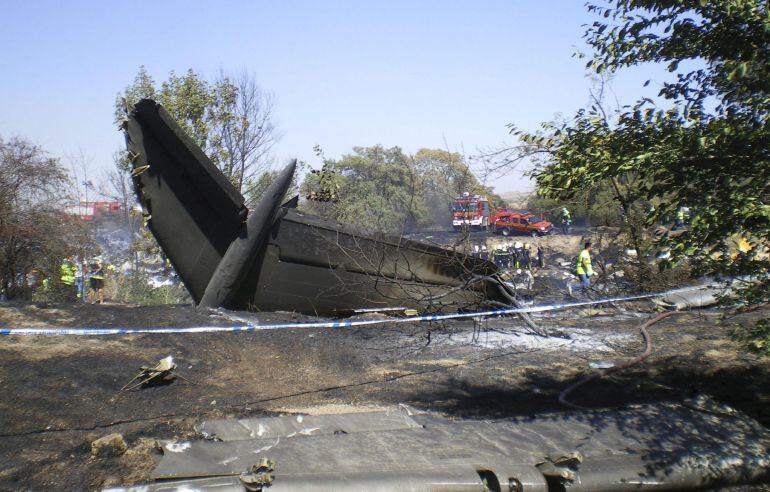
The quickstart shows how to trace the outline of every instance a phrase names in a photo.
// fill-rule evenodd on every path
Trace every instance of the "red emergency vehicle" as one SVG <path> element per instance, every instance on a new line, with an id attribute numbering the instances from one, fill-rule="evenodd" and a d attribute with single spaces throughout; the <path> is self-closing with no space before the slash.
<path id="1" fill-rule="evenodd" d="M 120 202 L 108 201 L 98 201 L 92 202 L 82 201 L 78 204 L 68 206 L 64 209 L 67 214 L 76 216 L 85 221 L 91 221 L 98 217 L 103 216 L 115 215 L 121 211 L 121 206 Z"/>
<path id="2" fill-rule="evenodd" d="M 488 200 L 485 196 L 471 195 L 466 192 L 460 197 L 455 198 L 450 206 L 452 214 L 452 225 L 454 230 L 458 231 L 464 228 L 469 228 L 475 230 L 488 230 L 493 222 L 490 219 L 490 206 Z"/>
<path id="3" fill-rule="evenodd" d="M 507 236 L 514 234 L 525 234 L 533 237 L 546 235 L 552 232 L 553 228 L 553 224 L 545 219 L 541 216 L 537 216 L 529 212 L 498 211 L 493 217 L 493 221 L 495 232 Z"/>

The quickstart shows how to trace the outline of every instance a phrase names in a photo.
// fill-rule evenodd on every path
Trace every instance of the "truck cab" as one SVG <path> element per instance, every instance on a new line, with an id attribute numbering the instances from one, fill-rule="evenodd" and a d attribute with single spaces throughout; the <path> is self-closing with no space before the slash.
<path id="1" fill-rule="evenodd" d="M 494 228 L 495 232 L 504 236 L 509 236 L 515 234 L 519 234 L 528 235 L 534 237 L 543 236 L 551 233 L 553 229 L 553 224 L 543 218 L 528 212 L 512 212 L 506 211 L 495 214 L 494 219 Z"/>
<path id="2" fill-rule="evenodd" d="M 469 228 L 475 230 L 486 230 L 490 228 L 492 224 L 490 217 L 490 206 L 488 200 L 485 196 L 474 195 L 472 196 L 468 193 L 464 193 L 463 196 L 455 198 L 450 205 L 450 209 L 452 214 L 452 226 L 454 231 L 459 231 L 464 228 Z"/>

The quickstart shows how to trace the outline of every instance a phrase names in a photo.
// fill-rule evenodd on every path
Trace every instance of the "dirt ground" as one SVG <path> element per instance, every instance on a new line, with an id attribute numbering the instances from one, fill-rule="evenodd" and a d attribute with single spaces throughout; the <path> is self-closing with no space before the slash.
<path id="1" fill-rule="evenodd" d="M 0 381 L 5 395 L 0 404 L 0 490 L 79 490 L 146 481 L 155 461 L 155 439 L 195 438 L 194 425 L 209 417 L 341 412 L 393 407 L 402 403 L 459 418 L 500 418 L 563 410 L 557 399 L 562 389 L 594 370 L 588 364 L 630 358 L 643 350 L 637 327 L 652 315 L 652 303 L 638 303 L 625 315 L 609 309 L 564 312 L 536 318 L 541 325 L 562 330 L 573 338 L 540 338 L 528 334 L 516 318 L 494 319 L 475 327 L 470 320 L 439 324 L 383 324 L 359 328 L 270 330 L 213 334 L 156 334 L 81 337 L 3 336 L 0 340 Z M 741 315 L 724 321 L 695 312 L 669 318 L 651 328 L 656 352 L 645 363 L 606 379 L 590 383 L 569 396 L 574 403 L 593 408 L 656 400 L 677 400 L 697 394 L 709 394 L 770 426 L 770 362 L 748 354 L 727 337 L 733 323 L 745 323 L 770 314 L 768 310 Z M 117 305 L 86 305 L 52 306 L 4 303 L 0 309 L 0 327 L 65 326 L 117 327 L 228 325 L 233 321 L 185 306 L 140 307 Z M 170 355 L 174 356 L 180 374 L 195 382 L 176 380 L 170 384 L 122 393 L 118 391 L 142 366 Z M 91 455 L 91 441 L 114 432 L 122 433 L 130 449 L 122 456 L 97 458 Z M 309 319 L 287 313 L 256 314 L 262 323 Z"/>
<path id="2" fill-rule="evenodd" d="M 495 246 L 504 243 L 509 243 L 518 241 L 530 243 L 533 251 L 537 251 L 538 245 L 550 252 L 561 252 L 575 257 L 580 250 L 581 242 L 587 239 L 596 241 L 598 237 L 595 230 L 590 232 L 584 228 L 573 228 L 572 233 L 567 235 L 557 232 L 541 237 L 531 237 L 527 235 L 514 235 L 507 237 L 492 232 L 476 231 L 470 232 L 467 241 L 471 247 L 484 245 L 491 249 Z M 463 241 L 463 236 L 459 233 L 448 231 L 414 233 L 407 236 L 409 239 L 444 246 L 454 244 Z"/>

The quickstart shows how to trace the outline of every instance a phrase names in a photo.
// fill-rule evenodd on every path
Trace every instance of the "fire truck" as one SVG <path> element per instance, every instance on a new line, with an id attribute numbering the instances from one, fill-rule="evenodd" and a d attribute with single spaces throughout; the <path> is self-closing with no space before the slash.
<path id="1" fill-rule="evenodd" d="M 65 213 L 78 217 L 82 220 L 87 221 L 92 221 L 98 217 L 115 215 L 121 211 L 121 206 L 120 202 L 100 201 L 93 202 L 89 201 L 82 201 L 77 204 L 65 207 Z"/>
<path id="2" fill-rule="evenodd" d="M 460 197 L 455 198 L 450 205 L 450 209 L 452 213 L 452 226 L 455 231 L 459 231 L 464 228 L 469 228 L 475 230 L 488 230 L 493 222 L 490 221 L 490 205 L 486 196 L 472 195 L 466 192 Z"/>

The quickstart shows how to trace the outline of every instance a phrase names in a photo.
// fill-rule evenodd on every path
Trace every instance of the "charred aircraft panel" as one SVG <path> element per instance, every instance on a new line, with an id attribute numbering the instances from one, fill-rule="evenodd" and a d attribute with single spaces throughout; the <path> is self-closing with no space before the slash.
<path id="1" fill-rule="evenodd" d="M 138 103 L 128 119 L 126 133 L 129 155 L 132 160 L 134 185 L 145 212 L 147 225 L 195 300 L 199 302 L 213 273 L 233 240 L 239 233 L 247 214 L 244 199 L 200 149 L 181 129 L 161 106 L 146 98 Z"/>
<path id="2" fill-rule="evenodd" d="M 322 315 L 339 314 L 366 307 L 396 305 L 438 311 L 452 307 L 484 304 L 488 300 L 506 301 L 497 284 L 479 278 L 494 275 L 497 270 L 492 263 L 449 250 L 397 238 L 376 238 L 338 223 L 306 215 L 281 204 L 294 172 L 294 164 L 289 165 L 268 190 L 260 203 L 249 212 L 241 195 L 158 103 L 146 99 L 139 102 L 130 113 L 126 127 L 127 146 L 132 160 L 135 189 L 146 211 L 148 226 L 177 271 L 196 302 L 206 306 L 258 310 L 286 310 Z"/>
<path id="3" fill-rule="evenodd" d="M 638 405 L 625 409 L 550 414 L 496 421 L 450 420 L 431 414 L 373 413 L 275 417 L 208 421 L 199 426 L 205 437 L 217 439 L 165 443 L 164 454 L 151 476 L 161 482 L 139 486 L 134 490 L 166 491 L 193 488 L 204 491 L 245 490 L 243 478 L 260 460 L 272 461 L 274 469 L 263 490 L 345 491 L 349 490 L 472 491 L 508 490 L 530 492 L 559 490 L 580 491 L 699 490 L 768 480 L 770 435 L 759 423 L 731 408 L 703 398 L 683 402 Z"/>

